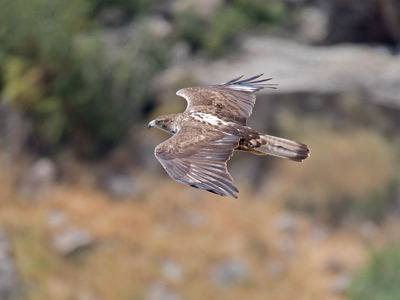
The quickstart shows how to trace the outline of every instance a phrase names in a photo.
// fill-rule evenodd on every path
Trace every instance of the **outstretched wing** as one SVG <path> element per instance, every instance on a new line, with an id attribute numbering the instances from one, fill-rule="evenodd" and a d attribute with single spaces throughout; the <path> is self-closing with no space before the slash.
<path id="1" fill-rule="evenodd" d="M 155 155 L 170 176 L 176 181 L 215 193 L 221 195 L 228 195 L 237 198 L 236 193 L 239 191 L 233 183 L 232 178 L 228 172 L 226 164 L 232 154 L 233 150 L 238 144 L 239 137 L 207 128 L 197 127 L 184 127 L 176 134 L 156 147 L 155 151 Z"/>
<path id="2" fill-rule="evenodd" d="M 199 87 L 185 88 L 178 91 L 177 95 L 185 98 L 188 103 L 186 110 L 189 110 L 197 106 L 212 106 L 220 112 L 223 115 L 230 117 L 244 124 L 251 114 L 256 100 L 255 92 L 256 92 L 266 87 L 271 88 L 276 88 L 276 84 L 267 84 L 266 82 L 272 78 L 258 79 L 264 74 L 260 74 L 246 79 L 242 79 L 243 76 L 233 79 L 223 84 L 204 87 Z"/>

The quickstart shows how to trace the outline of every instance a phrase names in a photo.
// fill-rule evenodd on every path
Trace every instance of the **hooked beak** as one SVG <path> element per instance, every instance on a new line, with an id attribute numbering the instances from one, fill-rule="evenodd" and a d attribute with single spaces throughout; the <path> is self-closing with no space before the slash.
<path id="1" fill-rule="evenodd" d="M 148 128 L 152 128 L 155 127 L 155 120 L 153 120 L 148 123 Z"/>

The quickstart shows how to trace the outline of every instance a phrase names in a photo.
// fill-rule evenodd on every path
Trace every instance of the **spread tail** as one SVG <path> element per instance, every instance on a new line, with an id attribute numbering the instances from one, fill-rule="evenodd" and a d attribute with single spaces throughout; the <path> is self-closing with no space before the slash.
<path id="1" fill-rule="evenodd" d="M 309 157 L 310 151 L 307 145 L 297 142 L 277 137 L 268 135 L 260 135 L 261 145 L 253 148 L 255 151 L 270 155 L 282 158 L 290 159 L 291 160 L 300 162 L 308 157 Z"/>

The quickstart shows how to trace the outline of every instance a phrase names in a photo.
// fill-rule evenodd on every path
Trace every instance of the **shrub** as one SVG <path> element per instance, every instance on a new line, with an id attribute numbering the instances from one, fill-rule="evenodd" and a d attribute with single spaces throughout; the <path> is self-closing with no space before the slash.
<path id="1" fill-rule="evenodd" d="M 13 105 L 18 107 L 34 120 L 34 134 L 39 134 L 38 138 L 49 144 L 57 143 L 61 138 L 68 120 L 63 110 L 64 95 L 54 93 L 54 84 L 70 70 L 70 66 L 74 64 L 73 47 L 73 37 L 88 26 L 88 22 L 86 18 L 90 8 L 88 1 L 82 0 L 74 0 L 66 2 L 60 1 L 38 0 L 29 1 L 17 0 L 0 0 L 1 9 L 0 14 L 0 63 L 3 81 L 3 93 L 6 99 Z"/>
<path id="2" fill-rule="evenodd" d="M 100 30 L 88 17 L 95 7 L 90 6 L 91 2 L 84 0 L 61 1 L 43 0 L 24 1 L 20 0 L 0 0 L 1 7 L 0 16 L 0 67 L 4 98 L 11 104 L 21 109 L 33 122 L 32 144 L 39 150 L 50 154 L 69 142 L 80 152 L 89 155 L 102 153 L 120 141 L 127 134 L 128 129 L 143 118 L 143 111 L 152 98 L 150 86 L 154 75 L 164 64 L 168 56 L 167 43 L 160 43 L 159 37 L 150 33 L 144 22 L 139 21 L 126 30 L 130 32 L 122 37 L 122 43 L 118 34 Z M 135 8 L 148 5 L 156 1 L 135 1 Z"/>
<path id="3" fill-rule="evenodd" d="M 356 277 L 349 292 L 349 299 L 354 300 L 362 300 L 366 299 L 371 300 L 387 300 L 398 299 L 400 292 L 400 244 L 392 246 L 381 252 L 374 255 L 366 268 L 359 273 Z"/>
<path id="4" fill-rule="evenodd" d="M 274 25 L 280 24 L 290 16 L 290 12 L 287 6 L 281 1 L 269 0 L 270 1 L 258 0 L 252 0 L 248 1 L 242 0 L 235 0 L 221 6 L 211 17 L 207 18 L 196 15 L 196 11 L 186 11 L 177 16 L 176 23 L 176 31 L 177 38 L 186 40 L 191 46 L 194 51 L 202 50 L 206 54 L 210 56 L 217 56 L 223 54 L 230 49 L 235 48 L 234 38 L 239 34 L 251 29 L 264 29 Z"/>
<path id="5" fill-rule="evenodd" d="M 24 57 L 47 68 L 59 68 L 63 66 L 71 56 L 72 45 L 71 41 L 74 34 L 83 30 L 88 24 L 86 17 L 90 9 L 89 2 L 84 0 L 72 0 L 67 2 L 63 1 L 39 0 L 26 1 L 22 0 L 0 0 L 0 5 L 2 9 L 0 11 L 0 52 Z"/>
<path id="6" fill-rule="evenodd" d="M 118 8 L 122 10 L 128 17 L 137 16 L 135 15 L 143 14 L 147 12 L 157 3 L 161 2 L 161 0 L 134 0 L 136 1 L 128 0 L 92 0 L 93 5 L 92 8 L 92 14 L 95 15 L 99 14 L 103 10 L 109 8 Z"/>
<path id="7" fill-rule="evenodd" d="M 233 45 L 233 39 L 237 33 L 249 27 L 250 21 L 247 15 L 240 10 L 234 6 L 228 7 L 219 11 L 213 19 L 209 25 L 211 29 L 207 31 L 204 37 L 203 46 L 205 50 L 209 55 L 216 56 L 221 54 L 228 49 L 227 45 Z"/>
<path id="8" fill-rule="evenodd" d="M 78 140 L 84 135 L 86 140 L 94 140 L 87 145 L 89 153 L 98 148 L 102 151 L 102 147 L 108 148 L 121 140 L 125 136 L 130 128 L 142 120 L 145 115 L 144 111 L 152 98 L 151 82 L 157 71 L 163 67 L 168 56 L 168 51 L 165 44 L 158 44 L 160 40 L 149 33 L 139 35 L 122 46 L 106 40 L 113 37 L 105 35 L 97 36 L 86 36 L 79 41 L 76 52 L 78 62 L 80 62 L 77 75 L 80 80 L 76 89 L 69 93 L 69 109 L 75 128 L 71 128 Z M 138 24 L 136 30 L 146 30 L 145 26 Z M 100 53 L 99 49 L 107 49 L 105 53 Z"/>

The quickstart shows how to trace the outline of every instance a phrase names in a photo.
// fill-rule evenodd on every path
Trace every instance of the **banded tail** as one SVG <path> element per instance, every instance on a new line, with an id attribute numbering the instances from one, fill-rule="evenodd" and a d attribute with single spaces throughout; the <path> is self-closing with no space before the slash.
<path id="1" fill-rule="evenodd" d="M 265 134 L 266 135 L 260 135 L 261 145 L 252 149 L 260 153 L 258 154 L 266 154 L 295 161 L 300 162 L 308 157 L 309 157 L 310 151 L 307 145 L 297 142 Z"/>

